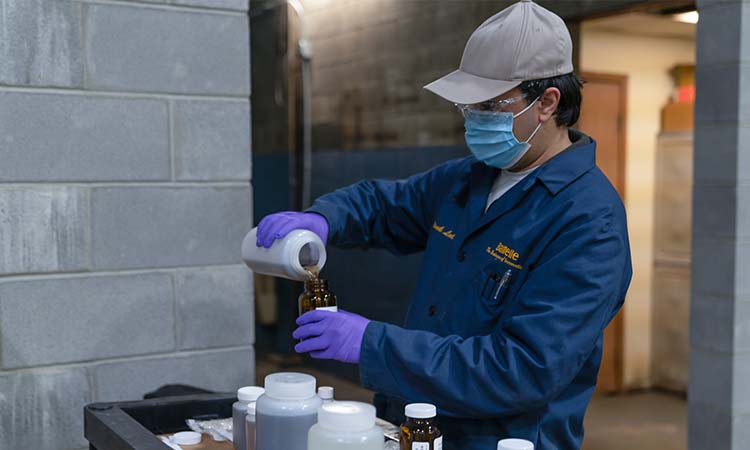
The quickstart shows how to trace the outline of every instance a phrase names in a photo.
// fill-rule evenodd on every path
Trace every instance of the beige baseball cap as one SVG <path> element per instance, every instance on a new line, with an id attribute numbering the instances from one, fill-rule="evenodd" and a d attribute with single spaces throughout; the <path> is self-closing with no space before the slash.
<path id="1" fill-rule="evenodd" d="M 520 85 L 523 81 L 547 78 L 572 73 L 572 40 L 564 21 L 557 15 L 530 0 L 522 0 L 489 18 L 472 33 L 466 45 L 459 69 L 423 87 L 453 103 L 472 104 L 489 100 L 503 94 Z"/>

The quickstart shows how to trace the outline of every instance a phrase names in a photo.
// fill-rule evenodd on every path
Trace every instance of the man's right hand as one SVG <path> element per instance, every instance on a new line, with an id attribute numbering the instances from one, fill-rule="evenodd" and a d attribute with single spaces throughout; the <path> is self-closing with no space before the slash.
<path id="1" fill-rule="evenodd" d="M 270 248 L 275 240 L 283 238 L 291 231 L 297 229 L 303 229 L 311 231 L 317 234 L 326 246 L 329 226 L 325 217 L 317 213 L 297 212 L 293 212 L 289 211 L 272 214 L 263 218 L 258 225 L 256 246 L 261 247 Z"/>

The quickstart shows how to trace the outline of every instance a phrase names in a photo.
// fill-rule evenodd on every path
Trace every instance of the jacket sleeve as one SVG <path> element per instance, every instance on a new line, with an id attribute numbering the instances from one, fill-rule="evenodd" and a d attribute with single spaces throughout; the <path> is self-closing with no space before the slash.
<path id="1" fill-rule="evenodd" d="M 329 226 L 328 242 L 342 248 L 358 248 L 380 247 L 399 254 L 413 253 L 424 249 L 437 205 L 443 192 L 450 188 L 465 160 L 454 160 L 404 180 L 364 180 L 318 198 L 307 211 L 321 214 L 327 219 Z"/>
<path id="2" fill-rule="evenodd" d="M 597 218 L 567 229 L 553 241 L 544 252 L 539 264 L 533 267 L 506 315 L 492 334 L 466 338 L 455 336 L 442 337 L 427 331 L 404 329 L 390 324 L 371 322 L 367 327 L 362 345 L 360 376 L 365 387 L 412 402 L 424 401 L 436 404 L 443 415 L 470 418 L 494 417 L 534 410 L 558 397 L 580 371 L 597 344 L 603 330 L 621 306 L 632 272 L 623 212 L 622 226 L 616 231 L 611 216 Z"/>

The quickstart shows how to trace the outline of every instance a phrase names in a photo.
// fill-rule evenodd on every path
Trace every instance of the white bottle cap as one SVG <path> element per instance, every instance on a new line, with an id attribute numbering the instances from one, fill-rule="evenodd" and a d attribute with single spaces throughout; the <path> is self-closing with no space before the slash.
<path id="1" fill-rule="evenodd" d="M 316 379 L 309 375 L 301 373 L 291 372 L 282 372 L 269 375 L 265 377 L 265 394 L 276 399 L 291 400 L 300 400 L 309 398 L 315 396 L 316 392 Z"/>
<path id="2" fill-rule="evenodd" d="M 255 402 L 265 391 L 263 387 L 253 386 L 241 387 L 237 392 L 238 401 L 245 403 Z"/>
<path id="3" fill-rule="evenodd" d="M 415 403 L 406 405 L 405 410 L 405 415 L 410 418 L 419 419 L 426 419 L 436 417 L 437 413 L 435 405 L 424 403 Z"/>
<path id="4" fill-rule="evenodd" d="M 526 440 L 518 439 L 505 439 L 498 442 L 497 446 L 497 450 L 534 450 L 534 446 L 532 442 Z"/>
<path id="5" fill-rule="evenodd" d="M 318 424 L 323 427 L 331 430 L 342 431 L 366 431 L 372 429 L 375 425 L 376 412 L 374 406 L 365 403 L 350 401 L 333 401 L 322 405 L 318 411 Z"/>
<path id="6" fill-rule="evenodd" d="M 326 400 L 332 400 L 334 395 L 334 388 L 329 386 L 322 386 L 318 388 L 318 395 L 321 399 Z"/>
<path id="7" fill-rule="evenodd" d="M 178 432 L 172 436 L 172 442 L 178 445 L 198 445 L 201 441 L 201 434 L 196 432 L 187 431 L 185 432 Z"/>

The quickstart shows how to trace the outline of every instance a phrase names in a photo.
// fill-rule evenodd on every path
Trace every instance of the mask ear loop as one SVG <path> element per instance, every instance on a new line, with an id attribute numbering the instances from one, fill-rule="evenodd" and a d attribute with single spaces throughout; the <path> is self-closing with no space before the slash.
<path id="1" fill-rule="evenodd" d="M 537 101 L 539 101 L 540 97 L 540 95 L 523 110 L 517 114 L 513 116 L 514 119 L 522 115 L 534 106 Z M 536 128 L 525 142 L 527 144 L 534 138 L 537 133 L 541 128 L 542 124 L 540 121 Z"/>

